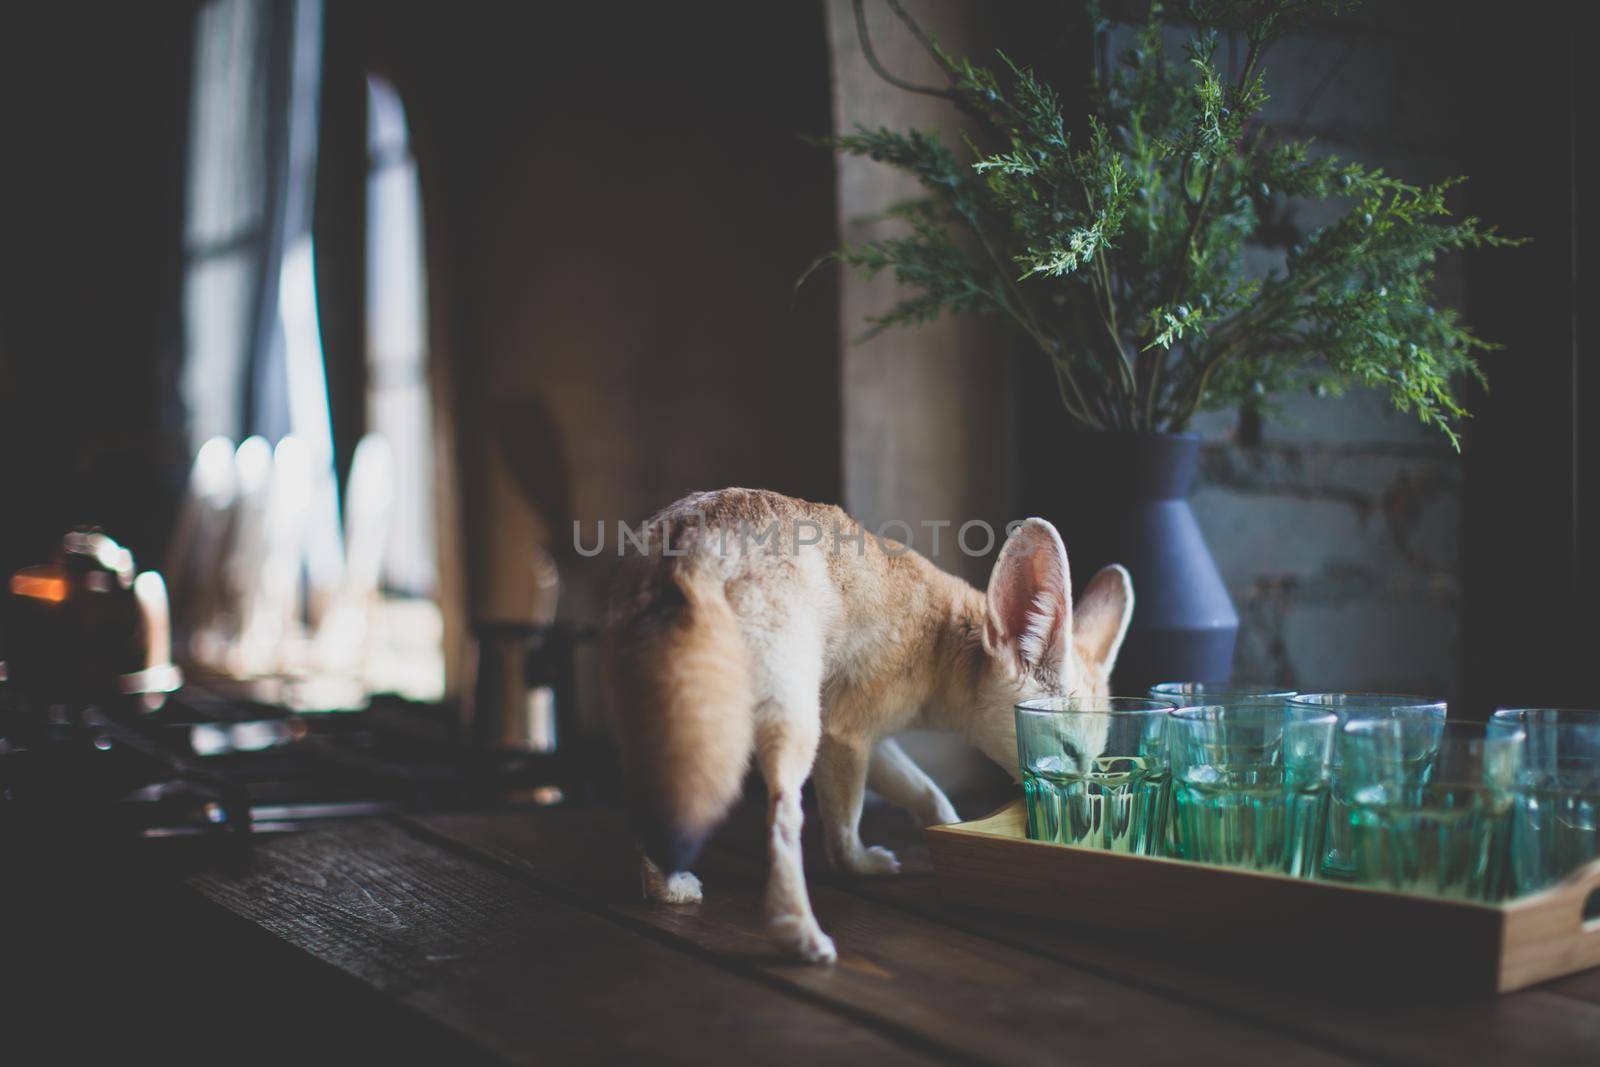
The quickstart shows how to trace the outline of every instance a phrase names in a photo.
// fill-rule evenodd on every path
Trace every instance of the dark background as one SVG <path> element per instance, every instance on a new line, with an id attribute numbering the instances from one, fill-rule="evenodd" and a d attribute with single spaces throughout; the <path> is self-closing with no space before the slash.
<path id="1" fill-rule="evenodd" d="M 799 139 L 832 127 L 827 12 L 822 4 L 566 5 L 329 2 L 326 9 L 318 279 L 339 455 L 346 463 L 361 424 L 361 78 L 368 68 L 390 76 L 406 101 L 421 162 L 428 229 L 433 358 L 448 363 L 455 386 L 465 575 L 473 610 L 495 615 L 498 591 L 515 586 L 518 538 L 556 528 L 566 516 L 637 518 L 689 488 L 758 484 L 819 499 L 841 498 L 839 339 L 855 332 L 839 321 L 831 284 L 792 293 L 792 278 L 837 238 L 832 159 Z M 188 459 L 176 383 L 180 355 L 181 214 L 192 4 L 8 5 L 0 31 L 0 235 L 0 570 L 43 559 L 69 523 L 102 522 L 152 566 L 161 550 Z M 1470 210 L 1533 242 L 1515 254 L 1471 257 L 1462 267 L 1469 322 L 1506 347 L 1486 360 L 1492 388 L 1476 400 L 1461 472 L 1458 696 L 1476 713 L 1500 703 L 1594 703 L 1583 667 L 1596 642 L 1594 377 L 1578 358 L 1588 309 L 1581 247 L 1592 77 L 1574 62 L 1575 16 L 1567 4 L 1489 5 L 1387 4 L 1355 19 L 1356 32 L 1398 46 L 1414 78 L 1449 86 L 1459 112 L 1447 123 Z M 984 4 L 984 30 L 1024 60 L 1066 72 L 1083 60 L 1073 16 L 1033 4 Z M 517 433 L 557 442 L 566 466 L 532 527 L 517 527 L 492 502 L 496 466 Z M 1037 394 L 1020 367 L 1017 409 L 1024 423 Z M 1036 458 L 1022 464 L 1021 482 L 1049 480 L 1053 468 Z"/>

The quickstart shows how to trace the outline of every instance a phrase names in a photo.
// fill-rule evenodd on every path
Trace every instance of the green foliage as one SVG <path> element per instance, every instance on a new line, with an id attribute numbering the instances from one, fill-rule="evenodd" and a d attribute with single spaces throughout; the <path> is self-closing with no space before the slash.
<path id="1" fill-rule="evenodd" d="M 1310 142 L 1276 136 L 1258 117 L 1267 96 L 1261 58 L 1270 40 L 1308 12 L 1343 9 L 1343 0 L 1211 0 L 1187 5 L 1195 31 L 1181 60 L 1168 55 L 1159 4 L 1113 72 L 1095 79 L 1085 132 L 1071 135 L 1056 91 L 1002 54 L 997 73 L 931 47 L 950 81 L 949 97 L 978 124 L 960 157 L 931 133 L 859 129 L 829 142 L 838 150 L 887 163 L 915 175 L 928 195 L 892 211 L 908 224 L 905 235 L 843 249 L 832 257 L 871 276 L 887 270 L 915 292 L 872 322 L 872 329 L 924 323 L 947 310 L 1001 316 L 1053 362 L 1065 410 L 1086 428 L 1181 431 L 1198 410 L 1267 402 L 1292 387 L 1334 394 L 1354 384 L 1373 386 L 1456 442 L 1454 420 L 1465 415 L 1453 386 L 1462 374 L 1481 377 L 1473 352 L 1492 347 L 1431 301 L 1434 266 L 1439 255 L 1474 246 L 1515 244 L 1474 219 L 1452 217 L 1445 195 L 1460 179 L 1419 187 L 1313 150 Z M 1288 198 L 1335 201 L 1343 213 L 1287 250 L 1282 267 L 1256 278 L 1245 270 L 1245 250 Z M 1224 79 L 1215 60 L 1220 31 L 1241 32 L 1246 55 L 1238 78 Z"/>

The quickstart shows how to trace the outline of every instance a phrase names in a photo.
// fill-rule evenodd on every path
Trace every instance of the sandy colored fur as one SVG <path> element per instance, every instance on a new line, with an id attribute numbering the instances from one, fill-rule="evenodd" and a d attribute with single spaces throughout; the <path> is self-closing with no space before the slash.
<path id="1" fill-rule="evenodd" d="M 647 557 L 629 558 L 613 605 L 622 630 L 648 637 L 666 582 L 703 583 L 708 592 L 718 582 L 756 656 L 786 654 L 766 641 L 773 629 L 764 613 L 810 612 L 824 622 L 824 730 L 830 734 L 869 737 L 922 724 L 970 734 L 964 715 L 984 681 L 1007 683 L 1010 679 L 984 677 L 988 665 L 982 643 L 985 609 L 984 595 L 915 552 L 868 535 L 857 542 L 862 528 L 841 509 L 759 490 L 731 489 L 691 496 L 663 510 L 646 525 L 659 535 Z M 706 666 L 741 655 L 737 649 L 704 647 L 698 659 L 684 661 L 661 682 L 671 692 L 692 691 Z M 771 555 L 761 546 L 742 553 L 735 531 L 741 523 L 763 529 L 775 521 L 784 551 Z M 792 549 L 802 520 L 819 524 L 824 541 L 793 554 Z M 654 658 L 666 645 L 648 641 L 628 654 Z M 636 714 L 628 722 L 641 724 L 646 745 L 653 739 L 651 715 Z M 704 776 L 697 768 L 683 767 L 673 771 L 693 780 Z M 1030 687 L 1020 677 L 1013 688 L 1019 694 Z M 718 759 L 721 750 L 705 749 L 704 759 Z M 623 737 L 625 749 L 640 739 Z M 639 673 L 654 676 L 653 665 Z"/>
<path id="2" fill-rule="evenodd" d="M 685 497 L 648 521 L 643 552 L 627 551 L 614 594 L 610 633 L 620 697 L 616 726 L 625 772 L 645 810 L 692 839 L 708 833 L 735 798 L 753 752 L 770 794 L 767 912 L 772 935 L 802 959 L 830 960 L 835 948 L 811 915 L 800 860 L 800 785 L 814 776 L 829 856 L 845 870 L 866 874 L 898 870 L 893 854 L 862 845 L 857 828 L 866 781 L 929 823 L 955 814 L 940 790 L 894 745 L 889 735 L 914 726 L 953 731 L 1016 775 L 1014 703 L 1044 693 L 1104 698 L 1111 663 L 1126 628 L 1132 593 L 1125 571 L 1110 567 L 1091 584 L 1075 629 L 1065 551 L 1050 524 L 1030 519 L 1003 546 L 988 591 L 979 591 L 894 542 L 879 542 L 839 509 L 758 490 L 730 489 Z M 663 870 L 645 878 L 646 893 L 672 900 L 662 876 L 678 873 L 657 851 Z"/>
<path id="3" fill-rule="evenodd" d="M 662 575 L 671 591 L 662 590 L 661 601 L 629 617 L 614 639 L 627 650 L 615 663 L 625 776 L 644 801 L 671 811 L 686 835 L 702 836 L 714 826 L 737 796 L 748 764 L 753 742 L 748 655 L 734 615 L 718 582 L 697 579 L 693 571 L 679 570 Z"/>

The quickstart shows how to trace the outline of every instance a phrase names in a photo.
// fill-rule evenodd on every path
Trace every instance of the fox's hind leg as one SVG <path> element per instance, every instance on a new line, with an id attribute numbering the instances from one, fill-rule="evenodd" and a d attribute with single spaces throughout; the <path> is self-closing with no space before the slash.
<path id="1" fill-rule="evenodd" d="M 703 896 L 701 883 L 695 875 L 685 870 L 668 875 L 646 856 L 641 853 L 641 878 L 643 893 L 646 899 L 667 904 L 686 904 L 699 903 Z"/>
<path id="2" fill-rule="evenodd" d="M 802 809 L 800 792 L 815 759 L 820 731 L 820 711 L 816 687 L 812 686 L 809 707 L 797 691 L 790 695 L 794 703 L 771 703 L 764 709 L 756 731 L 756 758 L 769 792 L 768 844 L 770 865 L 764 908 L 772 937 L 787 951 L 809 962 L 832 961 L 837 955 L 833 941 L 822 931 L 813 914 L 806 887 L 801 848 Z"/>

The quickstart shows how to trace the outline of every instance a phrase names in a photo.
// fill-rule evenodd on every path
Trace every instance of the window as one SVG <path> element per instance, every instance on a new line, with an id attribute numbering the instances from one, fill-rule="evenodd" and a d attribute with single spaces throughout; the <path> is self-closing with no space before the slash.
<path id="1" fill-rule="evenodd" d="M 399 475 L 382 575 L 382 584 L 388 591 L 418 597 L 433 597 L 437 588 L 432 411 L 427 362 L 426 282 L 419 181 L 402 103 L 393 86 L 379 77 L 367 78 L 368 145 L 366 283 L 368 430 L 389 440 Z"/>

